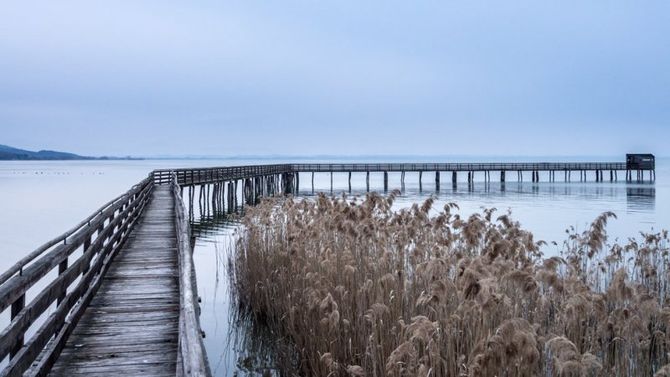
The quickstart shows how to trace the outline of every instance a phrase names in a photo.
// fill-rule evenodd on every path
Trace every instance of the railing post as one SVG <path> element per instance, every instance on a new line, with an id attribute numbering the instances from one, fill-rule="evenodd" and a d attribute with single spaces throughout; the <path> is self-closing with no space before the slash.
<path id="1" fill-rule="evenodd" d="M 68 266 L 68 259 L 67 257 L 59 264 L 58 273 L 59 276 L 63 274 L 67 270 Z M 60 306 L 66 295 L 67 287 L 64 286 L 61 291 L 57 299 L 57 306 Z"/>
<path id="2" fill-rule="evenodd" d="M 23 294 L 12 304 L 11 309 L 11 321 L 22 311 L 25 306 L 25 294 Z M 10 359 L 12 358 L 20 351 L 24 344 L 24 335 L 23 333 L 19 336 L 18 336 L 14 345 L 10 351 Z"/>
<path id="3" fill-rule="evenodd" d="M 90 248 L 91 243 L 91 239 L 92 235 L 88 235 L 84 241 L 84 243 L 83 247 L 84 253 Z M 84 266 L 82 270 L 82 275 L 89 271 L 90 266 L 90 262 L 89 260 Z"/>

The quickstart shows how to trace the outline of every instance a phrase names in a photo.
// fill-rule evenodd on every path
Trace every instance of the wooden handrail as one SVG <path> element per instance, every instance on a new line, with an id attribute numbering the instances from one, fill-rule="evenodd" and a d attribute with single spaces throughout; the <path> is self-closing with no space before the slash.
<path id="1" fill-rule="evenodd" d="M 0 312 L 11 306 L 11 323 L 0 332 L 0 360 L 10 355 L 9 363 L 0 376 L 21 376 L 30 368 L 29 375 L 44 375 L 49 370 L 83 312 L 97 290 L 104 274 L 115 254 L 120 249 L 149 199 L 153 188 L 153 179 L 147 178 L 116 199 L 108 203 L 68 232 L 64 233 L 67 242 L 62 244 L 44 245 L 28 256 L 18 263 L 20 275 L 5 273 L 9 276 L 0 286 Z M 25 293 L 43 278 L 58 265 L 58 276 L 45 284 L 44 288 L 26 305 Z M 74 251 L 82 249 L 82 253 L 72 264 L 68 263 L 68 258 Z M 36 323 L 39 327 L 28 339 L 24 339 L 27 330 Z M 58 303 L 55 311 L 47 315 L 47 310 L 54 302 Z M 80 278 L 74 287 L 69 287 Z"/>
<path id="2" fill-rule="evenodd" d="M 199 316 L 199 309 L 195 271 L 193 261 L 190 228 L 188 219 L 185 213 L 186 209 L 181 198 L 180 187 L 177 181 L 177 176 L 174 172 L 171 178 L 172 192 L 174 199 L 174 205 L 179 263 L 179 281 L 180 297 L 179 330 L 177 376 L 210 377 L 211 373 L 202 339 L 203 335 L 200 325 Z"/>
<path id="3" fill-rule="evenodd" d="M 137 187 L 146 184 L 148 180 L 148 178 L 135 185 L 127 192 L 113 199 L 106 203 L 71 229 L 43 244 L 16 263 L 0 275 L 0 285 L 4 284 L 6 281 L 17 273 L 21 272 L 24 267 L 48 250 L 54 246 L 62 242 L 67 243 L 68 238 L 72 236 L 83 228 L 91 226 L 92 221 L 97 218 L 104 217 L 104 214 L 108 212 L 109 209 L 119 202 L 126 198 L 129 193 L 137 190 Z"/>

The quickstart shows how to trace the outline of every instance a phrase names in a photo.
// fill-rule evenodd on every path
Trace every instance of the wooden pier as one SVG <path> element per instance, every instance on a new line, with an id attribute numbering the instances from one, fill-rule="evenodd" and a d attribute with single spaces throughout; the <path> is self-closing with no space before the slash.
<path id="1" fill-rule="evenodd" d="M 539 183 L 543 179 L 549 182 L 561 181 L 566 182 L 617 182 L 621 173 L 626 182 L 654 182 L 656 177 L 653 155 L 643 155 L 652 157 L 651 162 L 643 165 L 626 162 L 581 162 L 562 163 L 558 162 L 522 163 L 365 163 L 343 164 L 285 164 L 162 170 L 153 171 L 156 182 L 168 181 L 174 173 L 181 187 L 204 186 L 206 191 L 199 191 L 199 201 L 212 208 L 232 212 L 237 210 L 238 202 L 250 204 L 257 202 L 258 198 L 280 192 L 287 194 L 298 194 L 300 187 L 300 179 L 301 173 L 311 174 L 311 190 L 315 191 L 314 180 L 314 173 L 330 173 L 330 190 L 333 191 L 333 175 L 337 173 L 347 174 L 349 192 L 352 188 L 352 173 L 365 173 L 366 191 L 371 191 L 370 180 L 371 174 L 383 174 L 383 190 L 387 191 L 389 187 L 389 173 L 400 173 L 400 186 L 404 188 L 406 173 L 415 173 L 422 189 L 424 174 L 434 174 L 434 188 L 439 190 L 446 177 L 455 186 L 459 181 L 459 175 L 463 174 L 468 185 L 473 185 L 477 179 L 489 183 L 496 179 L 502 183 L 510 181 L 509 175 L 516 176 L 517 181 L 522 182 L 526 179 L 533 183 Z M 189 196 L 188 203 L 192 203 L 197 199 Z M 240 190 L 241 200 L 236 200 Z"/>
<path id="2" fill-rule="evenodd" d="M 175 177 L 158 186 L 151 175 L 126 193 L 108 203 L 72 229 L 47 243 L 28 255 L 0 276 L 0 311 L 10 310 L 11 323 L 0 333 L 0 358 L 8 360 L 1 376 L 209 376 L 210 372 L 200 330 L 198 300 L 188 220 Z"/>
<path id="3" fill-rule="evenodd" d="M 331 173 L 330 189 L 333 189 L 333 173 L 348 174 L 349 190 L 353 173 L 366 175 L 366 189 L 370 191 L 370 174 L 383 174 L 384 190 L 388 189 L 390 173 L 399 173 L 403 187 L 406 173 L 417 173 L 420 186 L 424 174 L 434 174 L 435 189 L 439 190 L 442 174 L 449 174 L 455 186 L 459 174 L 466 174 L 468 184 L 473 184 L 477 173 L 486 183 L 499 173 L 499 181 L 504 184 L 508 173 L 515 173 L 520 182 L 529 174 L 533 183 L 539 182 L 542 176 L 553 183 L 561 174 L 566 183 L 579 173 L 579 181 L 617 181 L 619 172 L 625 174 L 625 182 L 655 181 L 655 167 L 652 155 L 633 155 L 624 163 L 500 163 L 282 164 L 185 169 L 157 170 L 127 192 L 107 203 L 73 228 L 36 249 L 0 276 L 0 309 L 11 321 L 0 333 L 0 358 L 5 364 L 0 376 L 209 376 L 210 372 L 202 340 L 189 218 L 194 212 L 192 206 L 198 201 L 201 213 L 222 213 L 238 211 L 238 205 L 254 205 L 262 197 L 298 193 L 301 174 L 310 174 L 314 191 L 314 173 Z"/>
<path id="4" fill-rule="evenodd" d="M 70 336 L 49 375 L 54 376 L 119 376 L 130 373 L 151 376 L 173 376 L 176 368 L 179 327 L 179 287 L 178 258 L 174 206 L 174 199 L 168 185 L 155 188 L 143 214 L 102 280 L 100 287 Z"/>

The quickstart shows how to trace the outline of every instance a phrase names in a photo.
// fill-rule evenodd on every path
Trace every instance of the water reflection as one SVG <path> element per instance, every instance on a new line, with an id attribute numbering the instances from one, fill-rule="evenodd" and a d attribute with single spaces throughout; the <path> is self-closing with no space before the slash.
<path id="1" fill-rule="evenodd" d="M 627 205 L 630 210 L 636 210 L 649 211 L 655 209 L 656 193 L 655 187 L 643 186 L 638 186 L 636 187 L 631 187 L 627 188 L 626 192 L 627 196 Z"/>
<path id="2" fill-rule="evenodd" d="M 222 231 L 229 230 L 234 230 L 238 224 L 238 220 L 239 216 L 222 212 L 208 213 L 206 212 L 196 220 L 191 221 L 191 226 L 192 236 L 196 238 L 199 241 L 208 242 L 206 241 L 215 242 L 216 240 L 215 236 L 220 235 Z"/>
<path id="3" fill-rule="evenodd" d="M 204 340 L 213 374 L 217 376 L 273 376 L 278 374 L 275 368 L 278 362 L 274 356 L 282 354 L 277 352 L 278 336 L 268 327 L 251 319 L 248 315 L 240 310 L 232 286 L 232 277 L 234 273 L 229 263 L 236 232 L 240 229 L 239 214 L 230 214 L 225 211 L 218 211 L 195 207 L 199 216 L 191 224 L 192 234 L 195 239 L 194 259 L 196 266 L 199 294 L 201 298 L 201 325 L 206 335 Z"/>

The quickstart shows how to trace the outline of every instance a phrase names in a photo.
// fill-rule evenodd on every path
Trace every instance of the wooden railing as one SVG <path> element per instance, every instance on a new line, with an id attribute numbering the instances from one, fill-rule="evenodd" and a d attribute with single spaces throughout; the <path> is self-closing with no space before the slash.
<path id="1" fill-rule="evenodd" d="M 172 173 L 170 183 L 175 200 L 174 210 L 175 214 L 179 267 L 180 308 L 179 317 L 179 328 L 177 376 L 200 376 L 207 377 L 211 375 L 205 349 L 202 340 L 203 336 L 199 320 L 199 309 L 197 289 L 192 253 L 190 226 L 181 195 L 176 173 Z"/>
<path id="2" fill-rule="evenodd" d="M 233 180 L 286 173 L 293 171 L 290 164 L 274 164 L 272 165 L 260 165 L 238 166 L 223 167 L 203 168 L 194 168 L 163 170 L 156 170 L 152 172 L 155 184 L 163 184 L 170 183 L 172 179 L 172 174 L 176 175 L 178 184 L 182 186 L 187 185 L 193 185 L 223 181 Z"/>
<path id="3" fill-rule="evenodd" d="M 27 371 L 29 375 L 45 375 L 54 363 L 88 304 L 95 294 L 110 263 L 123 244 L 150 197 L 153 187 L 153 179 L 148 177 L 124 194 L 106 204 L 72 229 L 41 246 L 13 266 L 0 277 L 0 312 L 11 308 L 11 323 L 0 332 L 0 359 L 11 358 L 0 376 L 22 376 Z M 26 306 L 26 294 L 30 288 L 40 289 Z M 37 325 L 36 331 L 26 339 L 28 329 Z M 57 276 L 49 281 L 50 272 L 57 270 Z M 74 253 L 80 251 L 81 255 L 70 261 Z"/>
<path id="4" fill-rule="evenodd" d="M 542 162 L 540 163 L 369 163 L 341 164 L 291 164 L 291 170 L 295 172 L 381 172 L 385 171 L 389 172 L 416 171 L 557 171 L 570 170 L 574 171 L 583 170 L 626 170 L 626 163 L 610 162 L 555 163 L 547 162 Z"/>

